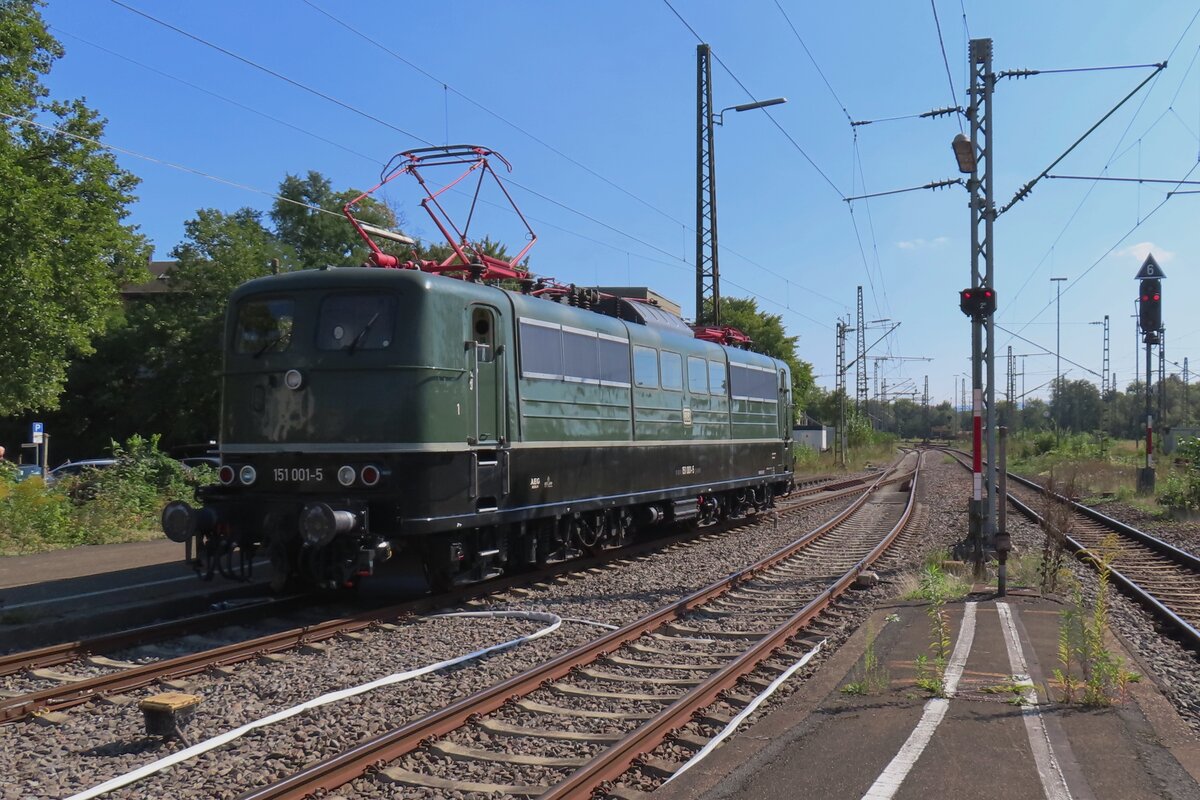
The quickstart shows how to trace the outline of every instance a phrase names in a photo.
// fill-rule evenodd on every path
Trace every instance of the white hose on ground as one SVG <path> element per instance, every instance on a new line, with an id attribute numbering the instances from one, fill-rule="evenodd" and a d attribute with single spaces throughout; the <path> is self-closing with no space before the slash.
<path id="1" fill-rule="evenodd" d="M 207 752 L 239 738 L 252 730 L 268 726 L 306 711 L 364 693 L 382 687 L 402 682 L 537 639 L 555 631 L 562 625 L 562 619 L 556 615 L 544 612 L 494 611 L 490 612 L 464 612 L 433 615 L 450 617 L 457 616 L 519 619 L 545 623 L 545 627 L 533 633 L 433 664 L 404 672 L 396 673 L 356 686 L 324 694 L 300 704 L 259 719 L 189 747 L 67 798 L 67 800 L 89 800 L 158 772 L 166 768 Z"/>
<path id="2" fill-rule="evenodd" d="M 800 659 L 779 676 L 742 711 L 731 720 L 721 731 L 669 778 L 662 785 L 669 783 L 683 774 L 708 755 L 728 737 L 735 729 L 785 682 L 793 674 L 809 662 L 822 648 L 827 640 L 823 639 Z"/>

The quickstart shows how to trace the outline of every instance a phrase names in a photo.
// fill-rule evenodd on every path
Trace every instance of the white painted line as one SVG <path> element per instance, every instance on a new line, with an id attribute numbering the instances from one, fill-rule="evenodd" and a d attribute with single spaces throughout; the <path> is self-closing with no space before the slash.
<path id="1" fill-rule="evenodd" d="M 905 779 L 931 740 L 933 735 L 949 708 L 949 698 L 954 696 L 973 642 L 976 617 L 976 602 L 969 602 L 965 604 L 961 631 L 944 674 L 945 698 L 934 698 L 927 701 L 921 719 L 900 750 L 864 795 L 862 800 L 889 800 L 894 797 Z"/>
<path id="2" fill-rule="evenodd" d="M 14 604 L 5 604 L 0 601 L 0 611 L 8 611 L 25 608 L 69 602 L 73 602 L 86 598 L 96 597 L 119 592 L 127 593 L 141 589 L 156 586 L 186 581 L 200 581 L 196 574 L 191 574 L 178 577 L 141 583 L 77 594 L 54 597 L 40 600 Z M 253 562 L 253 566 L 262 566 L 270 563 L 266 559 Z M 82 578 L 95 576 L 78 576 Z"/>
<path id="3" fill-rule="evenodd" d="M 779 676 L 744 709 L 737 715 L 714 737 L 671 776 L 662 785 L 668 784 L 683 774 L 700 761 L 706 757 L 740 726 L 745 719 L 752 713 L 797 671 L 807 664 L 823 647 L 828 639 L 823 639 Z"/>
<path id="4" fill-rule="evenodd" d="M 1013 611 L 1008 603 L 998 602 L 997 607 L 1002 625 L 1007 650 L 1015 684 L 1022 687 L 1021 700 L 1022 715 L 1046 800 L 1071 800 L 1071 794 L 1060 766 L 1055 756 L 1044 725 L 1038 702 L 1037 692 L 1028 673 L 1028 668 L 1013 620 Z"/>

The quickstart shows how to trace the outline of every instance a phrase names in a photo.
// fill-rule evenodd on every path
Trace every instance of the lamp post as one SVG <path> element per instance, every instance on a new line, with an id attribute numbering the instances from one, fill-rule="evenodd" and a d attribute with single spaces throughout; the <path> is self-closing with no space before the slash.
<path id="1" fill-rule="evenodd" d="M 707 324 L 720 326 L 720 303 L 714 139 L 714 126 L 723 125 L 723 116 L 726 111 L 742 112 L 785 103 L 787 98 L 780 97 L 727 107 L 714 114 L 712 104 L 711 50 L 708 44 L 700 44 L 697 49 L 698 63 L 698 84 L 697 107 L 698 111 L 697 168 L 696 308 L 695 317 L 697 326 Z M 707 318 L 704 312 L 704 301 L 707 296 L 711 305 L 711 311 Z"/>
<path id="2" fill-rule="evenodd" d="M 1115 380 L 1110 382 L 1109 339 L 1109 316 L 1105 315 L 1103 320 L 1092 321 L 1088 324 L 1103 326 L 1103 340 L 1101 382 L 1102 421 L 1100 442 L 1101 454 L 1105 453 L 1105 441 L 1108 434 L 1108 397 L 1110 389 L 1110 383 L 1115 383 Z"/>
<path id="3" fill-rule="evenodd" d="M 1049 279 L 1055 284 L 1056 292 L 1056 373 L 1055 387 L 1052 397 L 1057 403 L 1061 403 L 1061 395 L 1062 391 L 1061 378 L 1061 305 L 1060 301 L 1061 293 L 1061 282 L 1066 281 L 1067 277 L 1053 277 Z M 1061 428 L 1056 424 L 1056 443 L 1060 440 L 1057 434 Z M 1059 415 L 1057 407 L 1055 411 L 1056 422 Z"/>

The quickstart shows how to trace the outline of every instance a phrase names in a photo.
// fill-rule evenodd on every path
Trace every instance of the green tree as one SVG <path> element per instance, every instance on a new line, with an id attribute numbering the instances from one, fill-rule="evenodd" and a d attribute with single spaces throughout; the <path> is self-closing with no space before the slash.
<path id="1" fill-rule="evenodd" d="M 93 351 L 93 338 L 102 333 L 118 303 L 118 285 L 145 269 L 146 243 L 130 226 L 122 225 L 138 179 L 119 168 L 113 155 L 93 141 L 103 136 L 105 122 L 80 100 L 53 101 L 42 81 L 64 50 L 46 29 L 37 0 L 0 0 L 0 109 L 11 116 L 0 120 L 0 290 L 6 302 L 0 307 L 0 375 L 0 416 L 57 407 L 72 358 Z M 18 121 L 34 119 L 54 130 Z"/>
<path id="2" fill-rule="evenodd" d="M 245 208 L 230 214 L 205 208 L 185 224 L 185 240 L 170 253 L 179 262 L 163 276 L 171 290 L 134 301 L 113 322 L 92 356 L 73 365 L 61 412 L 46 421 L 57 430 L 76 432 L 73 439 L 61 441 L 74 452 L 90 455 L 104 452 L 111 440 L 123 440 L 134 435 L 160 434 L 171 444 L 202 442 L 214 438 L 217 432 L 224 318 L 228 295 L 242 282 L 271 273 L 284 251 L 272 233 L 263 226 L 260 212 Z"/>
<path id="3" fill-rule="evenodd" d="M 1102 426 L 1102 406 L 1099 391 L 1095 384 L 1082 379 L 1073 381 L 1064 380 L 1054 387 L 1050 404 L 1051 417 L 1057 424 L 1060 429 L 1081 432 L 1096 430 Z"/>
<path id="4" fill-rule="evenodd" d="M 284 254 L 284 246 L 263 226 L 260 212 L 247 207 L 229 214 L 211 209 L 200 210 L 195 218 L 185 223 L 185 241 L 172 250 L 171 255 L 179 261 L 166 277 L 172 291 L 130 310 L 131 328 L 153 336 L 142 369 L 160 389 L 147 418 L 152 424 L 140 430 L 160 433 L 173 442 L 204 440 L 215 435 L 218 421 L 223 329 L 228 296 L 242 282 L 273 273 Z"/>
<path id="5" fill-rule="evenodd" d="M 811 363 L 801 360 L 796 353 L 797 337 L 787 335 L 780 316 L 759 311 L 756 301 L 750 298 L 723 297 L 721 305 L 722 324 L 736 328 L 747 334 L 752 340 L 751 349 L 781 360 L 788 364 L 791 371 L 794 406 L 798 412 L 807 408 L 816 398 L 816 389 Z"/>
<path id="6" fill-rule="evenodd" d="M 354 189 L 335 192 L 329 179 L 318 172 L 309 171 L 305 178 L 288 174 L 281 183 L 278 193 L 281 198 L 274 202 L 270 215 L 278 239 L 285 249 L 284 263 L 295 269 L 360 266 L 368 259 L 369 249 L 343 215 L 343 207 L 361 193 Z M 354 211 L 355 217 L 365 223 L 384 228 L 396 229 L 399 223 L 397 216 L 386 204 L 369 196 L 358 202 Z M 379 243 L 383 249 L 404 259 L 411 254 L 413 247 L 385 241 Z M 316 211 L 313 207 L 323 209 L 327 213 Z"/>

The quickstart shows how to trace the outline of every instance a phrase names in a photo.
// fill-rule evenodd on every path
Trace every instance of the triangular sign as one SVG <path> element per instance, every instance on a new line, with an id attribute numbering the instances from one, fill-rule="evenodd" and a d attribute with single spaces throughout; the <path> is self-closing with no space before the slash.
<path id="1" fill-rule="evenodd" d="M 1164 279 L 1166 276 L 1152 254 L 1148 254 L 1139 271 L 1134 279 Z"/>

